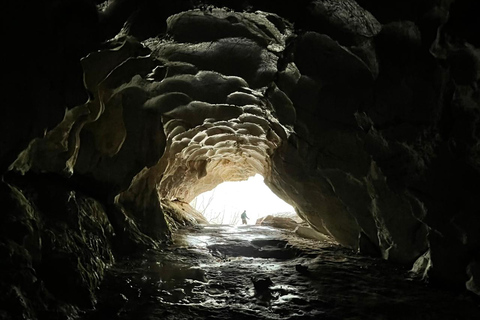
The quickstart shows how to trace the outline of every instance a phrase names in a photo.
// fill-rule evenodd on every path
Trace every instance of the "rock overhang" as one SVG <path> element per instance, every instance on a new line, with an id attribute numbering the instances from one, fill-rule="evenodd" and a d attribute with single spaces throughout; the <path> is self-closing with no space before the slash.
<path id="1" fill-rule="evenodd" d="M 345 246 L 357 248 L 359 235 L 363 232 L 389 256 L 390 249 L 398 247 L 385 223 L 380 228 L 383 240 L 377 237 L 378 224 L 383 218 L 376 215 L 375 194 L 388 187 L 382 174 L 371 157 L 364 149 L 363 133 L 357 126 L 354 115 L 365 95 L 362 88 L 371 85 L 373 75 L 367 65 L 353 53 L 327 36 L 312 32 L 305 33 L 297 41 L 297 52 L 291 57 L 285 56 L 286 41 L 293 33 L 292 25 L 279 17 L 262 12 L 240 13 L 224 9 L 185 11 L 168 19 L 167 24 L 173 40 L 150 38 L 140 44 L 130 37 L 117 39 L 118 46 L 91 55 L 84 60 L 86 85 L 95 97 L 90 101 L 67 112 L 64 122 L 46 138 L 35 141 L 13 166 L 52 170 L 59 170 L 64 162 L 63 172 L 89 172 L 101 179 L 107 178 L 118 184 L 120 165 L 135 165 L 138 174 L 130 170 L 131 185 L 116 197 L 118 202 L 134 201 L 139 210 L 161 206 L 158 198 L 190 201 L 197 195 L 227 180 L 242 180 L 258 172 L 264 176 L 267 184 L 282 198 L 296 207 L 300 215 L 319 231 L 334 237 Z M 150 152 L 146 147 L 159 142 L 157 156 L 162 155 L 148 167 L 144 162 Z M 370 208 L 358 215 L 354 208 L 360 199 Z M 344 87 L 354 98 L 343 99 L 344 94 L 327 89 Z M 404 253 L 415 244 L 404 238 L 399 250 Z M 389 195 L 406 206 L 409 200 L 388 191 Z M 117 173 L 109 176 L 104 173 L 111 160 Z M 47 160 L 40 154 L 58 152 L 56 161 Z M 415 252 L 397 258 L 410 260 L 419 253 Z M 323 110 L 333 102 L 340 111 Z M 329 122 L 343 121 L 341 129 Z M 199 27 L 199 40 L 191 39 Z M 222 33 L 211 25 L 223 25 Z M 106 163 L 104 167 L 98 165 L 98 157 Z M 305 86 L 302 77 L 312 84 Z M 409 224 L 417 224 L 412 217 Z M 64 134 L 66 128 L 70 136 Z M 353 193 L 359 197 L 349 197 Z"/>
<path id="2" fill-rule="evenodd" d="M 167 164 L 159 186 L 160 194 L 167 198 L 180 198 L 188 203 L 197 195 L 210 189 L 220 182 L 244 180 L 256 173 L 268 176 L 270 165 L 270 158 L 282 142 L 282 137 L 287 137 L 287 131 L 272 114 L 266 103 L 261 100 L 262 94 L 251 89 L 244 83 L 239 83 L 223 94 L 221 85 L 216 81 L 218 78 L 227 79 L 216 72 L 200 72 L 203 81 L 201 85 L 196 87 L 201 91 L 213 91 L 217 98 L 224 95 L 223 103 L 216 104 L 198 100 L 192 97 L 192 101 L 178 106 L 170 111 L 163 113 L 162 119 L 167 141 L 164 157 Z M 183 185 L 183 194 L 178 193 L 171 183 Z M 185 176 L 189 176 L 191 181 L 186 181 Z M 238 77 L 233 77 L 234 81 L 238 81 Z"/>

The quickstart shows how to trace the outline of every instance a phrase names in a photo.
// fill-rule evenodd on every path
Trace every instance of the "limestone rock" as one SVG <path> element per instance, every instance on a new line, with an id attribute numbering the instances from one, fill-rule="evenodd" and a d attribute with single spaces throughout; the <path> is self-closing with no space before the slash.
<path id="1" fill-rule="evenodd" d="M 468 265 L 467 269 L 467 273 L 470 278 L 469 279 L 466 283 L 466 288 L 470 291 L 478 295 L 480 295 L 480 266 L 478 262 L 473 262 Z"/>
<path id="2" fill-rule="evenodd" d="M 381 31 L 381 25 L 373 15 L 358 4 L 357 2 L 348 0 L 337 1 L 327 0 L 318 0 L 312 2 L 311 9 L 312 15 L 318 20 L 319 28 L 323 27 L 328 33 L 344 42 L 361 42 L 373 37 Z"/>
<path id="3" fill-rule="evenodd" d="M 193 44 L 154 42 L 150 42 L 149 46 L 156 56 L 172 62 L 185 62 L 195 65 L 202 70 L 212 70 L 225 75 L 237 76 L 246 80 L 253 89 L 261 88 L 269 85 L 274 80 L 278 58 L 275 54 L 250 39 L 229 37 L 212 42 L 202 42 Z"/>
<path id="4" fill-rule="evenodd" d="M 356 82 L 357 86 L 367 85 L 373 78 L 369 68 L 365 64 L 362 60 L 345 47 L 341 46 L 331 38 L 326 35 L 313 32 L 308 32 L 299 39 L 295 62 L 302 74 L 319 77 L 323 85 L 334 83 Z"/>
<path id="5" fill-rule="evenodd" d="M 217 8 L 211 8 L 211 10 L 195 10 L 183 12 L 175 15 L 170 16 L 167 20 L 167 32 L 173 36 L 176 41 L 183 42 L 202 42 L 215 41 L 224 38 L 236 37 L 237 38 L 248 38 L 274 51 L 280 52 L 285 49 L 285 40 L 289 34 L 290 28 L 285 28 L 279 30 L 272 21 L 281 19 L 274 14 L 261 12 L 249 13 L 243 13 Z M 281 31 L 287 32 L 285 35 Z"/>
<path id="6" fill-rule="evenodd" d="M 298 224 L 293 219 L 289 218 L 270 215 L 267 215 L 267 216 L 257 219 L 256 224 L 258 225 L 269 226 L 277 228 L 292 230 L 296 229 Z"/>
<path id="7" fill-rule="evenodd" d="M 252 280 L 254 287 L 257 292 L 261 292 L 265 291 L 269 289 L 269 287 L 273 285 L 273 283 L 269 277 L 253 277 Z"/>
<path id="8" fill-rule="evenodd" d="M 330 240 L 330 238 L 323 234 L 310 227 L 304 226 L 297 226 L 295 230 L 295 233 L 299 236 L 310 239 L 319 240 L 321 241 Z"/>
<path id="9" fill-rule="evenodd" d="M 73 312 L 79 306 L 90 309 L 95 303 L 95 296 L 97 288 L 103 278 L 105 271 L 114 261 L 112 244 L 113 236 L 113 228 L 108 219 L 104 207 L 97 201 L 72 190 L 68 192 L 65 187 L 57 182 L 29 177 L 20 181 L 21 188 L 2 183 L 2 202 L 6 211 L 2 218 L 0 227 L 2 235 L 8 236 L 9 240 L 0 242 L 1 253 L 2 278 L 0 282 L 4 293 L 0 298 L 2 306 L 8 303 L 13 315 L 20 315 L 34 319 L 39 312 L 54 316 L 61 316 L 63 311 Z M 53 295 L 57 300 L 50 299 Z M 73 285 L 76 290 L 70 290 Z M 6 282 L 9 278 L 11 283 Z"/>
<path id="10" fill-rule="evenodd" d="M 174 229 L 183 227 L 188 226 L 194 226 L 200 224 L 209 224 L 209 223 L 204 216 L 193 208 L 187 203 L 179 201 L 174 201 L 162 200 L 162 210 L 171 220 L 170 224 L 170 228 Z"/>
<path id="11" fill-rule="evenodd" d="M 427 251 L 427 252 L 420 256 L 415 262 L 412 267 L 411 271 L 417 274 L 421 275 L 422 279 L 428 277 L 428 273 L 430 268 L 431 268 L 431 262 L 430 251 Z"/>

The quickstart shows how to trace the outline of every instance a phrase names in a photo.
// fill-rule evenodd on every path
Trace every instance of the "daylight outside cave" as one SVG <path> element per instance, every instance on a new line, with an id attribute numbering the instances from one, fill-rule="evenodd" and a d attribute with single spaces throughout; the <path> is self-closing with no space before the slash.
<path id="1" fill-rule="evenodd" d="M 203 193 L 197 196 L 190 204 L 197 210 L 202 213 L 207 220 L 213 224 L 231 224 L 235 225 L 241 223 L 240 215 L 245 210 L 249 219 L 246 224 L 255 224 L 258 219 L 269 215 L 291 217 L 296 216 L 295 209 L 277 196 L 264 184 L 262 175 L 257 174 L 245 181 L 228 181 L 220 184 L 212 190 Z"/>

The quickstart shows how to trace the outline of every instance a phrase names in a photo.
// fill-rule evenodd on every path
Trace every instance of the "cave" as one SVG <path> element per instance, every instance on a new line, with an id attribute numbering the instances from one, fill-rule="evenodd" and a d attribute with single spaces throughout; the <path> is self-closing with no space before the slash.
<path id="1" fill-rule="evenodd" d="M 5 77 L 0 153 L 1 184 L 0 257 L 0 319 L 476 319 L 480 317 L 480 93 L 479 4 L 474 0 L 391 1 L 361 0 L 244 1 L 82 0 L 50 0 L 39 3 L 10 3 L 5 6 Z M 243 181 L 260 174 L 272 192 L 295 209 L 302 227 L 256 225 L 240 228 L 212 225 L 189 204 L 197 196 L 227 181 Z M 166 279 L 187 279 L 189 285 L 181 288 Z"/>

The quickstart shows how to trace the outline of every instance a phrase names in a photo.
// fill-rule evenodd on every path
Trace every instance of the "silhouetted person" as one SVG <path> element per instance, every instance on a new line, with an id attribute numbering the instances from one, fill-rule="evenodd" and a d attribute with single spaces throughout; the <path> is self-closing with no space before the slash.
<path id="1" fill-rule="evenodd" d="M 244 212 L 241 214 L 242 224 L 247 224 L 247 219 L 249 219 L 247 216 L 245 209 Z"/>

